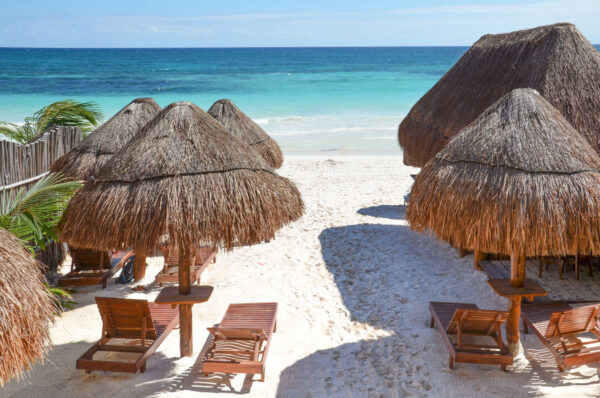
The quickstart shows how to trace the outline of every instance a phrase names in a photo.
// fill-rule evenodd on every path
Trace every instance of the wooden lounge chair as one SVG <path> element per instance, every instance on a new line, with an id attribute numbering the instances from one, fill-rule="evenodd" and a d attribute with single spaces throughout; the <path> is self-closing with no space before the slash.
<path id="1" fill-rule="evenodd" d="M 599 323 L 600 313 L 600 304 L 590 305 L 574 308 L 563 302 L 552 302 L 550 303 L 526 305 L 522 307 L 522 317 L 526 334 L 530 328 L 556 358 L 558 370 L 562 371 L 571 367 L 585 364 L 600 361 L 600 327 Z M 596 338 L 585 341 L 579 339 L 583 333 Z"/>
<path id="2" fill-rule="evenodd" d="M 265 378 L 265 364 L 272 336 L 276 329 L 277 303 L 248 303 L 246 304 L 230 304 L 220 324 L 212 328 L 208 328 L 210 333 L 209 340 L 200 355 L 202 361 L 201 370 L 205 375 L 213 372 L 259 374 L 263 382 Z"/>
<path id="3" fill-rule="evenodd" d="M 142 300 L 101 297 L 95 297 L 102 318 L 103 326 L 101 339 L 82 355 L 76 362 L 76 368 L 84 370 L 88 373 L 94 370 L 101 371 L 136 373 L 137 371 L 144 372 L 146 367 L 146 362 L 151 355 L 177 325 L 179 321 L 179 311 L 177 307 L 173 308 L 169 305 L 159 305 Z M 118 354 L 124 354 L 128 357 L 120 360 L 101 358 L 94 359 L 94 355 L 107 352 Z"/>
<path id="4" fill-rule="evenodd" d="M 165 246 L 161 249 L 164 259 L 164 268 L 155 276 L 155 282 L 159 283 L 159 286 L 163 286 L 163 283 L 177 283 L 179 278 L 178 271 L 178 250 L 167 246 Z M 199 284 L 201 275 L 211 262 L 215 262 L 216 260 L 217 248 L 196 248 L 191 274 L 192 284 Z"/>
<path id="5" fill-rule="evenodd" d="M 100 285 L 106 289 L 107 280 L 116 272 L 121 269 L 130 256 L 134 255 L 133 251 L 129 252 L 124 251 L 116 253 L 111 257 L 108 252 L 88 249 L 69 248 L 72 258 L 71 271 L 58 280 L 58 287 L 79 286 Z"/>
<path id="6" fill-rule="evenodd" d="M 431 320 L 430 325 L 432 329 L 435 324 L 440 331 L 450 354 L 449 361 L 449 366 L 452 370 L 455 362 L 498 365 L 504 370 L 513 363 L 513 359 L 502 340 L 501 327 L 508 317 L 508 311 L 480 310 L 475 304 L 462 303 L 430 302 Z M 464 336 L 490 337 L 494 345 L 468 344 L 463 341 Z"/>

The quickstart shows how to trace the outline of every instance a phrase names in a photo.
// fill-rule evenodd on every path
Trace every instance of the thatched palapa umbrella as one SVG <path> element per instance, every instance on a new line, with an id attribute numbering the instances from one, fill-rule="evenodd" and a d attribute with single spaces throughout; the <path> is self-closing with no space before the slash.
<path id="1" fill-rule="evenodd" d="M 4 229 L 0 229 L 0 386 L 7 382 L 12 378 L 17 377 L 30 368 L 36 360 L 42 359 L 50 343 L 49 326 L 53 319 L 54 304 L 45 287 L 43 274 L 38 264 L 32 256 L 22 245 L 20 241 Z"/>
<path id="2" fill-rule="evenodd" d="M 422 167 L 438 152 L 463 128 L 504 95 L 517 88 L 534 88 L 559 111 L 591 144 L 594 149 L 600 153 L 600 54 L 573 25 L 567 22 L 504 34 L 486 35 L 480 38 L 460 59 L 414 106 L 400 125 L 398 131 L 399 144 L 403 147 L 405 164 Z"/>
<path id="3" fill-rule="evenodd" d="M 525 276 L 525 257 L 577 255 L 582 253 L 597 255 L 600 251 L 600 157 L 589 144 L 552 105 L 532 89 L 519 89 L 511 92 L 485 111 L 456 137 L 422 169 L 413 186 L 407 213 L 411 228 L 423 232 L 429 230 L 438 238 L 463 248 L 490 253 L 511 255 L 511 282 L 514 287 L 522 286 Z M 507 328 L 509 343 L 518 344 L 518 319 L 520 311 L 520 298 L 511 300 L 509 321 Z"/>
<path id="4" fill-rule="evenodd" d="M 138 98 L 129 103 L 110 119 L 96 129 L 77 146 L 54 162 L 51 168 L 51 172 L 59 172 L 72 179 L 87 180 L 96 175 L 99 171 L 111 158 L 119 150 L 147 123 L 160 111 L 159 105 L 151 98 Z"/>
<path id="5" fill-rule="evenodd" d="M 241 139 L 248 144 L 262 156 L 271 167 L 277 168 L 281 167 L 283 160 L 283 155 L 276 141 L 271 138 L 262 128 L 245 114 L 234 104 L 228 99 L 222 99 L 215 102 L 207 112 L 218 121 L 232 134 Z"/>
<path id="6" fill-rule="evenodd" d="M 177 102 L 166 107 L 105 166 L 94 180 L 84 186 L 71 200 L 64 215 L 61 228 L 61 238 L 77 246 L 94 248 L 132 246 L 141 251 L 148 251 L 156 247 L 163 232 L 168 233 L 170 241 L 177 243 L 179 250 L 179 294 L 189 294 L 191 289 L 189 277 L 192 245 L 230 247 L 239 244 L 253 244 L 273 238 L 276 230 L 301 216 L 304 206 L 299 192 L 292 182 L 275 174 L 272 168 L 248 145 L 225 130 L 223 126 L 196 105 L 186 102 Z M 191 355 L 191 305 L 180 305 L 182 355 Z"/>

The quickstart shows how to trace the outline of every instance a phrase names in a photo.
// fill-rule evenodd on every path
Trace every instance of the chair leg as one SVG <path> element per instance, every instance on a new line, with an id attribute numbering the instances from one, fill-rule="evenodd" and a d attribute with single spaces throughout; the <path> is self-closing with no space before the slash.
<path id="1" fill-rule="evenodd" d="M 260 381 L 263 382 L 265 381 L 265 373 L 264 370 L 261 374 L 261 376 Z"/>
<path id="2" fill-rule="evenodd" d="M 434 328 L 434 321 L 433 317 L 431 317 L 430 322 L 430 328 Z"/>
<path id="3" fill-rule="evenodd" d="M 507 366 L 505 365 L 501 365 L 501 369 L 503 372 L 507 372 Z"/>
<path id="4" fill-rule="evenodd" d="M 452 356 L 450 354 L 449 359 L 449 367 L 450 369 L 454 369 L 454 360 Z"/>
<path id="5" fill-rule="evenodd" d="M 146 364 L 144 364 L 140 369 L 140 373 L 144 373 L 146 369 Z"/>
<path id="6" fill-rule="evenodd" d="M 277 320 L 274 325 L 273 333 L 274 331 L 274 334 L 277 330 Z"/>
<path id="7" fill-rule="evenodd" d="M 560 280 L 563 280 L 563 273 L 565 265 L 565 263 L 564 258 L 559 266 L 559 276 Z"/>

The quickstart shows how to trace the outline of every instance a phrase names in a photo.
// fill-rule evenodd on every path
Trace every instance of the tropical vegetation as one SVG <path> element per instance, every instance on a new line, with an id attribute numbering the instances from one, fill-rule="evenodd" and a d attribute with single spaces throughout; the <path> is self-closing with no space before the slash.
<path id="1" fill-rule="evenodd" d="M 30 117 L 25 118 L 24 123 L 19 124 L 4 122 L 0 122 L 0 134 L 6 137 L 22 144 L 26 144 L 33 141 L 44 132 L 51 128 L 58 126 L 78 126 L 85 133 L 92 131 L 99 123 L 102 119 L 103 115 L 98 105 L 92 102 L 79 102 L 71 100 L 62 100 L 51 104 L 37 111 Z"/>
<path id="2" fill-rule="evenodd" d="M 46 242 L 51 239 L 56 239 L 56 228 L 65 207 L 71 197 L 82 184 L 77 181 L 69 181 L 59 174 L 53 172 L 43 177 L 27 190 L 21 189 L 14 194 L 8 194 L 4 190 L 0 197 L 0 228 L 6 229 L 22 241 L 27 248 L 34 254 L 36 247 L 45 248 Z M 47 291 L 53 298 L 58 309 L 70 308 L 73 302 L 69 293 L 59 288 L 47 286 Z"/>

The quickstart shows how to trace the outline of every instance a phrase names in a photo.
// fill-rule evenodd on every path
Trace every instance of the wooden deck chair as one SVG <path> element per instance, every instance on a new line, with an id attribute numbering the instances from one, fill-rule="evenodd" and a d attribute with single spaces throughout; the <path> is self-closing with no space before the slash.
<path id="1" fill-rule="evenodd" d="M 111 257 L 108 252 L 89 249 L 81 249 L 69 247 L 69 250 L 72 257 L 71 271 L 58 280 L 58 287 L 78 286 L 101 285 L 103 289 L 106 288 L 108 279 L 116 272 L 121 269 L 130 256 L 134 255 L 133 251 L 128 252 L 124 251 L 116 253 Z"/>
<path id="2" fill-rule="evenodd" d="M 508 312 L 491 310 L 481 310 L 474 304 L 464 303 L 430 302 L 431 319 L 430 328 L 437 326 L 450 353 L 449 366 L 452 370 L 455 362 L 498 365 L 504 370 L 513 363 L 513 359 L 503 342 L 501 332 L 501 327 L 508 317 Z M 469 344 L 464 341 L 463 336 L 489 337 L 494 344 L 490 345 L 478 344 Z"/>
<path id="3" fill-rule="evenodd" d="M 552 353 L 556 359 L 558 370 L 562 371 L 571 367 L 585 364 L 600 361 L 600 327 L 599 323 L 600 313 L 600 304 L 596 304 L 573 308 L 564 302 L 554 302 L 550 303 L 526 305 L 522 307 L 522 317 L 526 333 L 530 328 Z M 595 337 L 585 341 L 581 340 L 582 334 L 586 334 Z"/>
<path id="4" fill-rule="evenodd" d="M 202 363 L 201 370 L 205 375 L 216 372 L 257 374 L 261 375 L 261 381 L 265 380 L 265 365 L 271 341 L 272 335 L 276 330 L 278 303 L 248 303 L 246 304 L 230 304 L 220 324 L 212 328 L 208 328 L 210 334 L 209 339 L 200 355 Z"/>
<path id="5" fill-rule="evenodd" d="M 162 270 L 155 276 L 155 280 L 161 287 L 165 283 L 177 283 L 179 278 L 178 271 L 178 249 L 167 246 L 161 248 L 164 260 L 164 265 Z M 202 274 L 211 262 L 216 262 L 217 248 L 197 248 L 194 253 L 193 268 L 191 271 L 191 283 L 200 284 L 200 279 Z"/>
<path id="6" fill-rule="evenodd" d="M 145 371 L 147 360 L 179 322 L 179 309 L 170 305 L 159 305 L 142 300 L 101 297 L 95 297 L 103 321 L 102 335 L 101 339 L 82 355 L 76 362 L 76 368 L 84 370 L 88 373 L 94 370 L 99 371 L 124 372 L 133 373 Z M 94 355 L 103 353 L 120 354 L 128 356 L 120 360 L 103 358 L 94 359 Z"/>

